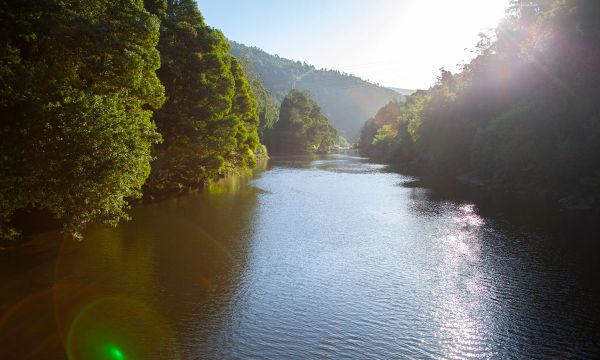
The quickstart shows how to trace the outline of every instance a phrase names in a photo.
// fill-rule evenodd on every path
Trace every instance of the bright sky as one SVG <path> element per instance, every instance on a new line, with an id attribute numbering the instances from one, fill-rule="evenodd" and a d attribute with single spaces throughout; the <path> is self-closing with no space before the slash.
<path id="1" fill-rule="evenodd" d="M 456 71 L 458 64 L 467 62 L 474 56 L 472 51 L 478 40 L 478 34 L 494 27 L 503 16 L 510 0 L 196 0 L 209 25 L 221 29 L 229 39 L 251 46 L 256 46 L 272 54 L 312 64 L 320 68 L 328 68 L 350 73 L 385 86 L 415 89 L 427 88 L 433 84 L 441 67 Z"/>

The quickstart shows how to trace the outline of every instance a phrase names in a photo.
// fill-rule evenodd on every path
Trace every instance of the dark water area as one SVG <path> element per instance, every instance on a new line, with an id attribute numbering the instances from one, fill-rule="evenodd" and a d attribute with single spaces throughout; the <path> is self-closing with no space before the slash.
<path id="1" fill-rule="evenodd" d="M 434 184 L 394 172 L 386 167 L 349 154 L 316 157 L 274 158 L 253 177 L 229 178 L 203 192 L 135 207 L 131 213 L 133 220 L 112 229 L 97 227 L 88 230 L 82 243 L 64 239 L 54 232 L 42 233 L 21 246 L 0 251 L 0 359 L 402 359 L 406 358 L 443 359 L 533 358 L 538 359 L 591 359 L 600 357 L 600 220 L 592 215 L 562 212 L 552 206 L 503 194 L 478 192 L 439 178 Z"/>

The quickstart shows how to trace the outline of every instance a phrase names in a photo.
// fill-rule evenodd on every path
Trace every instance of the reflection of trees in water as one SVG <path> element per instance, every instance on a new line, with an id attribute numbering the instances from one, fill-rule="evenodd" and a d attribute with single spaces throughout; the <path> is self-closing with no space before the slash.
<path id="1" fill-rule="evenodd" d="M 144 320 L 129 305 L 136 302 L 150 309 L 142 314 L 151 314 L 150 318 L 164 318 L 164 324 L 170 325 L 175 334 L 188 334 L 187 338 L 177 336 L 184 347 L 186 342 L 196 344 L 216 332 L 219 323 L 216 319 L 234 289 L 245 266 L 247 242 L 250 238 L 250 229 L 259 190 L 246 185 L 250 176 L 227 177 L 214 184 L 206 191 L 137 207 L 132 212 L 132 221 L 111 229 L 91 228 L 82 242 L 62 241 L 57 234 L 44 234 L 10 254 L 5 253 L 0 256 L 22 259 L 25 266 L 4 269 L 2 277 L 17 285 L 4 287 L 13 293 L 0 297 L 2 310 L 15 307 L 4 321 L 10 328 L 2 326 L 2 352 L 7 350 L 17 354 L 55 354 L 56 358 L 64 357 L 62 343 L 67 341 L 70 326 L 86 306 L 106 298 L 122 299 L 126 307 L 113 313 L 114 322 L 100 320 L 98 311 L 88 311 L 87 322 L 78 321 L 78 325 L 91 327 L 110 324 L 120 327 Z M 157 332 L 148 325 L 148 332 L 139 332 L 140 338 L 128 339 L 130 349 L 151 349 L 157 345 L 151 335 Z M 199 326 L 194 339 L 189 338 L 189 330 Z M 44 260 L 41 264 L 27 261 L 32 258 Z"/>

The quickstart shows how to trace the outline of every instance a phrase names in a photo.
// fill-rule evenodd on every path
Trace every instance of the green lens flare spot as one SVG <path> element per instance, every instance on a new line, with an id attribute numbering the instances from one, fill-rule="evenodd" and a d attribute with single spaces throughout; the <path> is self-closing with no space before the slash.
<path id="1" fill-rule="evenodd" d="M 66 345 L 68 360 L 132 360 L 153 358 L 164 359 L 181 359 L 178 344 L 170 329 L 169 325 L 161 316 L 148 306 L 136 300 L 116 297 L 104 297 L 89 303 L 78 313 L 70 325 Z M 159 343 L 162 345 L 157 348 L 152 345 Z"/>
<path id="2" fill-rule="evenodd" d="M 118 347 L 111 345 L 110 344 L 107 348 L 107 352 L 109 355 L 111 360 L 126 360 L 126 358 L 124 354 Z"/>

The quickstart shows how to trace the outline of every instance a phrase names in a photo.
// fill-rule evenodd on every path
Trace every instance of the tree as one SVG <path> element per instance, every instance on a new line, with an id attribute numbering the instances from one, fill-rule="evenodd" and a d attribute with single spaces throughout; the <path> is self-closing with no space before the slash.
<path id="1" fill-rule="evenodd" d="M 312 152 L 325 151 L 334 144 L 337 136 L 337 131 L 332 127 L 327 118 L 322 112 L 320 108 L 307 92 L 296 90 L 291 90 L 281 104 L 279 120 L 276 124 L 272 131 L 268 133 L 267 146 L 271 152 L 278 153 L 308 153 Z"/>
<path id="2" fill-rule="evenodd" d="M 373 147 L 375 138 L 378 134 L 378 131 L 385 126 L 388 126 L 389 131 L 385 131 L 390 135 L 393 130 L 394 134 L 398 128 L 399 118 L 403 110 L 403 104 L 397 101 L 391 101 L 381 108 L 374 117 L 368 120 L 364 125 L 361 131 L 359 142 L 359 147 L 364 155 L 376 157 Z M 382 155 L 379 151 L 379 155 Z"/>
<path id="3" fill-rule="evenodd" d="M 129 199 L 141 196 L 140 188 L 150 172 L 151 146 L 161 138 L 151 120 L 152 110 L 161 106 L 164 100 L 164 90 L 155 73 L 161 64 L 157 48 L 160 21 L 144 9 L 143 0 L 112 1 L 92 0 L 70 1 L 9 0 L 0 2 L 0 26 L 3 30 L 0 36 L 0 218 L 0 237 L 8 238 L 16 236 L 18 231 L 11 226 L 13 214 L 31 209 L 42 210 L 59 219 L 67 231 L 77 236 L 90 220 L 113 224 L 124 218 Z"/>
<path id="4" fill-rule="evenodd" d="M 560 0 L 512 0 L 507 16 L 496 29 L 495 38 L 483 37 L 478 44 L 478 56 L 456 74 L 443 70 L 436 84 L 426 92 L 414 94 L 407 98 L 405 108 L 396 123 L 398 131 L 394 144 L 390 145 L 388 158 L 395 162 L 417 163 L 430 172 L 447 175 L 467 175 L 496 188 L 516 189 L 566 198 L 568 202 L 575 198 L 583 199 L 586 206 L 600 208 L 600 94 L 597 90 L 600 80 L 600 3 L 592 1 Z M 379 133 L 378 143 L 389 140 L 386 123 L 369 120 L 365 126 L 361 150 L 372 157 L 373 139 Z M 408 134 L 414 143 L 412 147 L 403 148 L 407 143 L 403 124 L 407 124 Z"/>
<path id="5" fill-rule="evenodd" d="M 158 74 L 166 89 L 167 101 L 162 109 L 156 113 L 155 119 L 165 142 L 155 149 L 156 159 L 147 188 L 150 193 L 176 192 L 191 187 L 199 187 L 227 172 L 254 167 L 255 161 L 254 152 L 258 145 L 256 104 L 243 70 L 237 60 L 229 54 L 228 42 L 221 32 L 206 25 L 196 3 L 191 0 L 170 0 L 167 5 L 165 18 L 162 24 L 159 46 L 162 64 Z"/>
<path id="6" fill-rule="evenodd" d="M 279 117 L 279 103 L 269 90 L 266 89 L 259 75 L 252 70 L 251 58 L 242 56 L 239 60 L 246 74 L 257 104 L 257 112 L 259 119 L 259 124 L 258 131 L 259 137 L 264 144 L 265 134 L 273 128 Z"/>

